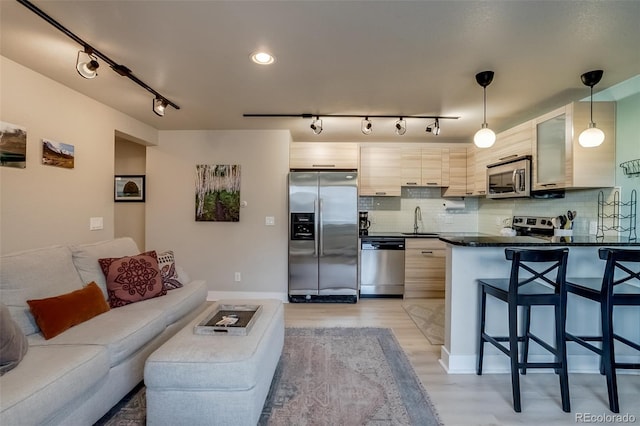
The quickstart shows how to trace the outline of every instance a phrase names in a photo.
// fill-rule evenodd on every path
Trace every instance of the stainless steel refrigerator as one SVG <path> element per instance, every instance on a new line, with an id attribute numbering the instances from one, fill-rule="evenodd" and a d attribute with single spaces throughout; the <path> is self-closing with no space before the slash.
<path id="1" fill-rule="evenodd" d="M 356 302 L 358 293 L 358 208 L 357 173 L 345 171 L 298 171 L 289 173 L 289 298 L 291 302 L 317 301 Z"/>

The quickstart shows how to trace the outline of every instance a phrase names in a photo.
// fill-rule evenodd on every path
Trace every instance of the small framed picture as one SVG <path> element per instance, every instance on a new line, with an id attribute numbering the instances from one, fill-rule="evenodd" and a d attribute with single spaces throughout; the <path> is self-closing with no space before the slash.
<path id="1" fill-rule="evenodd" d="M 114 180 L 114 202 L 145 202 L 145 175 L 115 175 Z"/>

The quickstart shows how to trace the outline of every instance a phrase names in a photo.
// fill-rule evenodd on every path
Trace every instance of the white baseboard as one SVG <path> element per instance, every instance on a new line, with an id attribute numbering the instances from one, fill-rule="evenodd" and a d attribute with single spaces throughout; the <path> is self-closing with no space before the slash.
<path id="1" fill-rule="evenodd" d="M 225 299 L 277 299 L 282 301 L 286 303 L 288 302 L 288 297 L 287 293 L 273 292 L 253 292 L 231 291 L 209 291 L 207 297 L 207 301 L 215 301 Z"/>

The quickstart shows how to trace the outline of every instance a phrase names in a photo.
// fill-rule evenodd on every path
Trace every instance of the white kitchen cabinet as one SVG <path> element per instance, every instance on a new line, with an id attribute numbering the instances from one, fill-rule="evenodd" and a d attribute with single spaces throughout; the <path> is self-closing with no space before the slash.
<path id="1" fill-rule="evenodd" d="M 359 194 L 366 196 L 400 196 L 401 192 L 402 170 L 401 166 L 402 154 L 401 150 L 396 147 L 388 146 L 361 146 L 360 151 L 359 188 Z"/>
<path id="2" fill-rule="evenodd" d="M 597 125 L 605 134 L 605 141 L 598 147 L 585 148 L 579 145 L 578 138 L 580 133 L 587 128 L 590 120 L 590 102 L 575 102 L 550 112 L 536 119 L 534 130 L 532 182 L 534 190 L 611 187 L 615 185 L 615 102 L 594 102 L 593 107 L 593 118 Z"/>
<path id="3" fill-rule="evenodd" d="M 297 142 L 290 144 L 289 155 L 290 169 L 337 169 L 352 170 L 358 168 L 358 143 L 344 143 L 340 142 L 336 143 L 314 142 Z"/>

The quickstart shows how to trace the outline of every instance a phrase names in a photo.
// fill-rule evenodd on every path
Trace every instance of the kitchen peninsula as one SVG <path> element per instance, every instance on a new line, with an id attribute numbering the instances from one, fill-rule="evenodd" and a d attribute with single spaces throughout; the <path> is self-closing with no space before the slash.
<path id="1" fill-rule="evenodd" d="M 524 236 L 509 237 L 467 234 L 463 235 L 441 235 L 440 240 L 446 243 L 445 342 L 441 349 L 441 364 L 449 374 L 475 374 L 477 360 L 478 344 L 479 295 L 476 279 L 509 277 L 510 262 L 505 261 L 505 247 L 519 247 L 531 249 L 568 247 L 570 251 L 566 277 L 603 277 L 605 262 L 598 259 L 598 249 L 602 247 L 615 247 L 640 250 L 640 242 L 626 238 L 585 236 L 581 237 L 555 237 L 547 239 Z M 567 330 L 577 334 L 596 334 L 600 332 L 598 304 L 568 294 Z M 569 370 L 575 372 L 598 372 L 599 357 L 570 342 L 567 346 Z M 616 309 L 615 319 L 618 332 L 634 341 L 640 341 L 640 312 L 622 307 Z M 507 311 L 506 304 L 488 297 L 487 304 L 487 331 L 507 334 Z M 546 307 L 534 307 L 532 315 L 532 331 L 548 341 L 552 341 L 553 325 L 553 309 Z M 484 371 L 492 372 L 509 372 L 509 361 L 497 349 L 487 345 L 484 358 Z M 531 345 L 529 360 L 543 362 L 549 361 L 549 356 L 538 345 Z M 622 362 L 640 362 L 636 353 L 622 350 L 617 358 Z M 547 315 L 540 314 L 537 310 L 549 309 Z"/>

